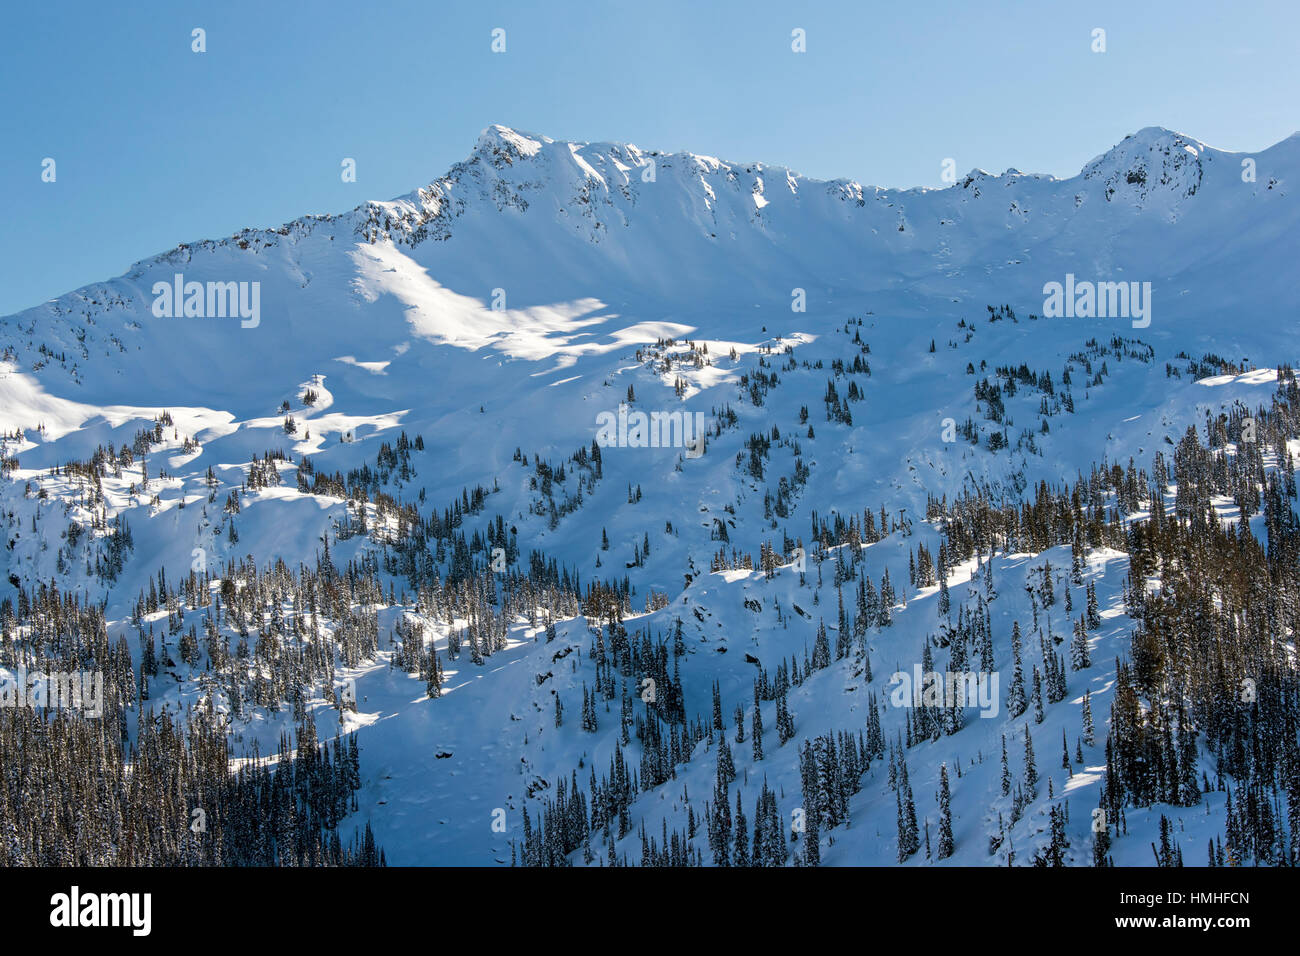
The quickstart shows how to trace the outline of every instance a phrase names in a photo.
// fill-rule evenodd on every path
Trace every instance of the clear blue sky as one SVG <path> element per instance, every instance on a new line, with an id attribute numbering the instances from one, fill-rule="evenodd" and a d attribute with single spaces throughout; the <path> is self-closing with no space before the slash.
<path id="1" fill-rule="evenodd" d="M 1300 129 L 1297 53 L 1300 7 L 1294 0 L 1230 4 L 1204 0 L 1119 2 L 791 2 L 699 0 L 492 2 L 146 2 L 127 4 L 47 1 L 6 5 L 0 17 L 0 315 L 125 271 L 130 263 L 178 244 L 396 196 L 431 181 L 468 153 L 480 129 L 495 122 L 564 139 L 616 141 L 787 165 L 807 175 L 887 186 L 940 185 L 941 161 L 952 156 L 960 173 L 977 167 L 1072 175 L 1087 161 L 1143 125 L 1169 126 L 1225 149 L 1256 151 Z M 340 181 L 342 158 L 356 158 L 358 182 Z M 806 30 L 807 53 L 791 52 L 791 29 Z M 207 53 L 190 51 L 194 27 L 206 29 Z M 490 52 L 494 27 L 506 29 L 506 53 Z M 43 158 L 56 159 L 57 182 L 41 182 Z M 1095 27 L 1106 29 L 1107 52 L 1091 52 Z"/>

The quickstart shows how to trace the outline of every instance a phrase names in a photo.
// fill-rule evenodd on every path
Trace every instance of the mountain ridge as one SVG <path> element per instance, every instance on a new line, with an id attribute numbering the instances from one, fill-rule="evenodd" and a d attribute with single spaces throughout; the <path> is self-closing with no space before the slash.
<path id="1" fill-rule="evenodd" d="M 183 242 L 164 252 L 133 262 L 123 275 L 140 275 L 151 265 L 173 261 L 186 250 L 228 243 L 252 242 L 272 236 L 301 238 L 323 223 L 350 222 L 353 233 L 373 243 L 382 233 L 397 241 L 408 240 L 415 229 L 437 219 L 442 211 L 442 189 L 478 160 L 498 168 L 537 158 L 545 147 L 596 150 L 603 155 L 625 156 L 638 164 L 648 158 L 685 159 L 718 168 L 768 170 L 787 174 L 811 186 L 840 187 L 858 195 L 891 196 L 925 195 L 967 189 L 978 180 L 1026 179 L 1061 184 L 1103 175 L 1117 157 L 1156 151 L 1160 148 L 1191 146 L 1210 157 L 1259 156 L 1290 144 L 1297 154 L 1289 159 L 1300 160 L 1300 130 L 1256 153 L 1243 153 L 1215 148 L 1183 133 L 1159 126 L 1149 126 L 1136 131 L 1085 164 L 1076 175 L 1061 179 L 1050 174 L 1025 172 L 1012 168 L 1000 174 L 975 167 L 957 182 L 943 186 L 882 187 L 860 184 L 855 178 L 839 177 L 823 180 L 804 176 L 784 166 L 753 162 L 726 161 L 691 151 L 642 150 L 634 145 L 607 141 L 564 141 L 494 123 L 482 131 L 468 157 L 428 184 L 387 200 L 371 199 L 349 209 L 333 213 L 305 214 L 275 227 L 246 227 L 228 237 Z M 417 225 L 392 235 L 394 228 L 417 220 Z M 365 226 L 381 227 L 368 234 Z M 448 239 L 449 233 L 435 236 Z"/>

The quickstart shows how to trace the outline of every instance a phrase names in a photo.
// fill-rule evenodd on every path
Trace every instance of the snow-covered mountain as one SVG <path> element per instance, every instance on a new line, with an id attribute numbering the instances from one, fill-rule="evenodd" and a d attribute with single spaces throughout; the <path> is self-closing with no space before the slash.
<path id="1" fill-rule="evenodd" d="M 900 794 L 912 795 L 926 839 L 939 840 L 941 775 L 951 795 L 952 863 L 1026 863 L 1062 828 L 1068 862 L 1089 863 L 1106 764 L 1107 718 L 1136 627 L 1123 539 L 1084 545 L 954 533 L 959 496 L 1010 506 L 1137 463 L 1132 494 L 1096 487 L 1097 521 L 1144 521 L 1153 507 L 1146 490 L 1192 426 L 1218 454 L 1241 462 L 1241 422 L 1267 407 L 1296 354 L 1299 134 L 1255 155 L 1228 153 L 1167 129 L 1143 128 L 1068 178 L 976 170 L 943 189 L 890 190 L 809 179 L 785 168 L 605 143 L 568 143 L 493 125 L 447 174 L 401 198 L 177 248 L 0 323 L 6 572 L 12 646 L 0 664 L 14 669 L 37 632 L 21 612 L 43 583 L 103 605 L 109 642 L 126 635 L 137 673 L 155 639 L 160 665 L 147 700 L 129 702 L 124 729 L 134 739 L 143 711 L 215 705 L 237 753 L 257 742 L 264 755 L 310 711 L 323 738 L 359 730 L 362 778 L 347 826 L 370 824 L 390 863 L 539 863 L 536 827 L 549 800 L 546 848 L 580 862 L 642 861 L 643 847 L 682 838 L 679 861 L 708 861 L 718 794 L 739 805 L 795 857 L 816 832 L 821 863 L 897 863 Z M 1130 802 L 1109 851 L 1118 864 L 1147 864 L 1164 815 L 1191 864 L 1225 828 L 1226 786 L 1196 800 Z M 923 663 L 998 676 L 994 704 L 959 720 L 892 703 L 893 675 Z M 376 582 L 374 593 L 351 591 L 353 621 L 305 609 L 291 577 L 326 564 Z M 1063 670 L 1041 713 L 1007 706 L 1017 657 L 1051 684 L 1092 591 L 1086 666 Z M 707 440 L 636 441 L 636 413 L 678 425 L 703 420 Z M 328 676 L 270 677 L 296 645 L 329 648 Z M 845 801 L 809 809 L 808 776 L 834 772 Z M 197 592 L 231 595 L 254 588 L 259 606 L 224 618 Z M 1259 475 L 1284 473 L 1290 434 L 1261 449 Z M 1072 293 L 1089 284 L 1113 314 L 1086 314 Z M 1221 768 L 1207 747 L 1188 778 L 1213 784 Z M 722 737 L 734 751 L 735 778 L 716 790 Z M 1022 780 L 1026 730 L 1037 752 L 1038 785 Z M 1069 313 L 1051 313 L 1048 284 L 1068 288 Z M 1230 528 L 1243 501 L 1213 496 Z M 762 759 L 751 749 L 755 704 L 764 730 Z M 1019 789 L 1001 787 L 1003 742 Z M 1231 443 L 1205 430 L 1224 411 Z M 940 559 L 946 588 L 916 558 Z M 1185 481 L 1160 484 L 1173 510 Z M 1085 743 L 1084 692 L 1097 727 Z M 280 560 L 288 578 L 256 584 Z M 617 822 L 588 834 L 593 811 Z M 637 780 L 621 791 L 617 782 L 624 761 Z M 876 601 L 887 572 L 896 601 Z M 819 623 L 833 655 L 818 661 Z M 626 593 L 590 596 L 597 581 Z M 922 846 L 909 865 L 939 860 Z"/>

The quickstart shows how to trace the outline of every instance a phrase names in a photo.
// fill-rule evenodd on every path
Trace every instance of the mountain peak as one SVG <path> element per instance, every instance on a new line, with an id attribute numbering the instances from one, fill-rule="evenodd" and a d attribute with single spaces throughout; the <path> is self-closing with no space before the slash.
<path id="1" fill-rule="evenodd" d="M 1160 126 L 1147 126 L 1125 137 L 1125 141 L 1130 140 L 1145 144 L 1154 145 L 1166 142 L 1189 143 L 1199 148 L 1207 148 L 1205 144 L 1186 134 Z"/>
<path id="2" fill-rule="evenodd" d="M 522 132 L 500 124 L 492 124 L 480 132 L 473 151 L 473 155 L 497 160 L 505 159 L 510 163 L 516 159 L 534 156 L 547 144 L 555 142 L 548 137 Z"/>
<path id="3" fill-rule="evenodd" d="M 1140 209 L 1159 193 L 1174 202 L 1194 195 L 1201 184 L 1205 172 L 1203 160 L 1219 151 L 1194 138 L 1163 127 L 1149 125 L 1125 137 L 1121 142 L 1085 165 L 1081 174 L 1084 180 L 1102 180 L 1106 202 L 1124 199 Z"/>

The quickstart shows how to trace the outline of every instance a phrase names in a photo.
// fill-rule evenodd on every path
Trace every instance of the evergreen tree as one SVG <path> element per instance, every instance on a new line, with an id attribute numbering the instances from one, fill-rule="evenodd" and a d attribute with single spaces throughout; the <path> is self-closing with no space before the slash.
<path id="1" fill-rule="evenodd" d="M 1027 724 L 1024 729 L 1024 762 L 1025 766 L 1024 775 L 1025 784 L 1032 798 L 1037 796 L 1038 773 L 1035 760 L 1031 736 Z"/>
<path id="2" fill-rule="evenodd" d="M 1012 683 L 1009 689 L 1007 704 L 1009 714 L 1012 719 L 1016 718 L 1023 714 L 1027 708 L 1027 702 L 1024 684 L 1023 666 L 1021 657 L 1022 651 L 1020 628 L 1018 621 L 1013 623 L 1012 637 L 1013 667 Z"/>
<path id="3" fill-rule="evenodd" d="M 1091 666 L 1085 618 L 1081 615 L 1074 627 L 1074 635 L 1071 645 L 1071 662 L 1073 670 L 1083 670 Z"/>
<path id="4" fill-rule="evenodd" d="M 748 842 L 747 822 L 741 802 L 741 792 L 738 787 L 736 794 L 736 805 L 734 835 L 734 850 L 733 865 L 737 867 L 750 867 L 750 860 Z"/>
<path id="5" fill-rule="evenodd" d="M 908 778 L 906 760 L 900 760 L 899 781 L 896 793 L 898 816 L 898 858 L 901 863 L 917 852 L 920 846 L 917 820 L 912 792 Z"/>
<path id="6" fill-rule="evenodd" d="M 942 764 L 940 775 L 939 806 L 940 819 L 939 826 L 938 859 L 945 859 L 951 856 L 954 851 L 950 802 L 949 780 L 946 768 L 946 764 Z"/>

